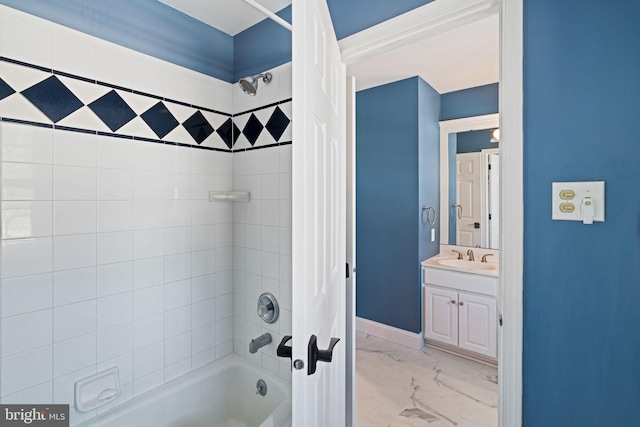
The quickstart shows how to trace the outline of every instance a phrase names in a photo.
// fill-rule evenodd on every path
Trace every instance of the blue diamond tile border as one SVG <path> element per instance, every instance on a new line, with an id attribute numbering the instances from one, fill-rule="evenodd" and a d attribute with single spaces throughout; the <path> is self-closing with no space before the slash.
<path id="1" fill-rule="evenodd" d="M 17 92 L 2 79 L 0 77 L 0 100 L 1 100 Z"/>
<path id="2" fill-rule="evenodd" d="M 240 134 L 240 131 L 231 118 L 224 122 L 224 124 L 218 128 L 217 132 L 223 140 L 229 149 L 232 149 Z"/>
<path id="3" fill-rule="evenodd" d="M 111 91 L 89 104 L 88 107 L 114 132 L 136 117 L 136 114 L 114 89 Z"/>
<path id="4" fill-rule="evenodd" d="M 85 105 L 54 75 L 52 76 L 26 89 L 21 92 L 29 101 L 46 115 L 52 122 L 56 123 Z"/>
<path id="5" fill-rule="evenodd" d="M 41 81 L 18 93 L 12 86 L 10 76 L 0 76 L 0 101 L 16 94 L 21 95 L 46 116 L 51 121 L 33 122 L 21 116 L 20 111 L 15 111 L 15 117 L 7 116 L 0 117 L 0 121 L 21 123 L 85 133 L 96 133 L 101 135 L 178 145 L 209 150 L 228 151 L 241 151 L 257 149 L 278 145 L 291 144 L 291 141 L 279 141 L 292 121 L 280 107 L 285 106 L 284 111 L 288 111 L 291 98 L 252 109 L 235 115 L 151 94 L 146 93 L 75 75 L 0 56 L 0 62 L 9 62 L 22 67 L 40 70 L 49 73 Z M 144 129 L 134 127 L 121 134 L 116 132 L 138 117 L 137 113 L 122 96 L 125 92 L 152 99 L 153 106 L 139 115 L 142 120 L 159 139 L 150 139 Z M 56 123 L 81 109 L 86 112 L 90 111 L 114 133 L 103 132 L 103 127 L 94 121 L 89 121 L 86 128 L 60 126 Z M 74 93 L 69 79 L 80 81 L 101 87 L 99 93 L 104 93 L 104 87 L 109 91 L 98 98 L 86 99 L 87 94 Z M 182 126 L 192 138 L 193 142 L 164 140 L 177 126 Z M 167 107 L 168 102 L 177 104 L 190 109 L 185 116 L 191 115 L 181 124 Z M 203 143 L 217 132 L 227 148 Z M 212 124 L 224 122 L 216 130 Z M 244 123 L 242 131 L 238 127 L 238 122 Z"/>
<path id="6" fill-rule="evenodd" d="M 249 142 L 251 146 L 254 146 L 264 127 L 262 123 L 258 120 L 256 116 L 252 113 L 244 128 L 242 132 L 245 136 Z"/>
<path id="7" fill-rule="evenodd" d="M 214 133 L 214 129 L 201 112 L 197 111 L 182 124 L 183 128 L 184 127 L 194 140 L 199 145 L 207 139 L 210 135 Z"/>
<path id="8" fill-rule="evenodd" d="M 142 114 L 140 116 L 160 139 L 164 138 L 167 134 L 177 127 L 179 123 L 172 114 L 162 102 L 159 102 Z"/>
<path id="9" fill-rule="evenodd" d="M 287 127 L 291 121 L 282 110 L 278 107 L 276 107 L 270 118 L 265 126 L 267 130 L 275 140 L 277 143 Z"/>

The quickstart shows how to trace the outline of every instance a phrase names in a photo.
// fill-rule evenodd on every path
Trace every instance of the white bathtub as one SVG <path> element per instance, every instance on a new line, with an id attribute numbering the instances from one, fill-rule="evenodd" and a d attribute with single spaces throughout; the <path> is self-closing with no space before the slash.
<path id="1" fill-rule="evenodd" d="M 209 365 L 205 366 L 149 392 L 131 400 L 81 424 L 82 427 L 273 427 L 291 426 L 291 386 L 284 381 L 275 377 L 263 369 L 252 365 L 235 355 L 231 355 Z M 262 378 L 267 384 L 267 393 L 264 397 L 256 394 L 256 383 Z"/>

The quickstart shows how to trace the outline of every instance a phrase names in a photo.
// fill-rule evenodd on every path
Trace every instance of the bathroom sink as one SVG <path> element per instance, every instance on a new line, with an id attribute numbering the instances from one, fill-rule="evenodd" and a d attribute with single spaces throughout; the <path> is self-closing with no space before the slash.
<path id="1" fill-rule="evenodd" d="M 443 266 L 457 268 L 465 270 L 476 271 L 480 270 L 483 271 L 495 271 L 498 269 L 498 265 L 494 263 L 485 263 L 474 261 L 463 260 L 452 258 L 436 258 L 435 262 Z"/>

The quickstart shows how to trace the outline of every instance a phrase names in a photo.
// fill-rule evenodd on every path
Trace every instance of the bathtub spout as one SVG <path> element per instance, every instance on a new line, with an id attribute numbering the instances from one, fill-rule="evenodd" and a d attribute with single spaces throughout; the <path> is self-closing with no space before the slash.
<path id="1" fill-rule="evenodd" d="M 254 339 L 252 339 L 249 345 L 249 352 L 253 354 L 254 353 L 255 353 L 261 348 L 267 345 L 272 342 L 272 338 L 269 332 L 264 334 Z"/>

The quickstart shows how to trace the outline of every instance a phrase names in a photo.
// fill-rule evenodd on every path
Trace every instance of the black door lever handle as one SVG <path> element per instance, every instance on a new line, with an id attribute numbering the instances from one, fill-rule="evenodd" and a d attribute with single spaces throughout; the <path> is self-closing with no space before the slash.
<path id="1" fill-rule="evenodd" d="M 317 362 L 325 362 L 330 363 L 332 359 L 333 350 L 335 346 L 340 340 L 339 338 L 331 338 L 328 350 L 319 350 L 317 346 L 317 338 L 314 334 L 310 338 L 308 346 L 308 375 L 312 375 L 316 372 L 316 368 Z"/>
<path id="2" fill-rule="evenodd" d="M 292 337 L 291 335 L 287 335 L 285 336 L 284 336 L 277 348 L 277 356 L 282 357 L 288 358 L 292 359 L 292 347 L 290 346 L 284 345 L 293 338 Z"/>

